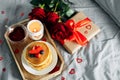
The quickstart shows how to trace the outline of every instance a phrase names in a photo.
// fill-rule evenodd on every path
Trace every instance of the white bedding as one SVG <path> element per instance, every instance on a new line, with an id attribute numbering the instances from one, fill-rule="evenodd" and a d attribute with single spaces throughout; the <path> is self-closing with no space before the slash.
<path id="1" fill-rule="evenodd" d="M 78 11 L 83 11 L 94 23 L 100 27 L 101 31 L 98 35 L 97 35 L 91 40 L 89 42 L 86 46 L 79 49 L 79 51 L 72 55 L 67 52 L 60 44 L 56 42 L 58 48 L 63 57 L 65 62 L 64 69 L 62 73 L 56 77 L 51 79 L 52 80 L 120 80 L 120 31 L 118 27 L 110 17 L 93 1 L 91 0 L 69 0 L 69 1 L 74 3 L 75 4 L 71 5 L 72 8 Z M 5 1 L 7 0 L 4 0 L 0 1 L 0 46 L 0 80 L 20 80 L 22 79 L 14 61 L 11 54 L 9 49 L 4 38 L 4 34 L 5 30 L 4 26 L 5 24 L 10 25 L 17 22 L 22 20 L 23 19 L 27 18 L 27 15 L 30 11 L 32 7 L 30 6 L 29 1 L 31 0 L 13 0 Z M 2 43 L 1 41 L 2 39 Z"/>
<path id="2" fill-rule="evenodd" d="M 108 12 L 108 16 L 109 14 L 118 25 L 119 27 L 120 25 L 120 8 L 119 10 L 120 6 L 120 0 L 95 0 L 99 5 L 102 9 L 103 7 L 103 9 L 107 14 Z"/>

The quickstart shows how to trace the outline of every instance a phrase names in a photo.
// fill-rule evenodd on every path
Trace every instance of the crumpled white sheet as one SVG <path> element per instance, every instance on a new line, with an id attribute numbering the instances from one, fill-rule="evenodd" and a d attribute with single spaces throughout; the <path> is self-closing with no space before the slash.
<path id="1" fill-rule="evenodd" d="M 90 40 L 88 44 L 80 49 L 74 54 L 73 55 L 69 54 L 68 53 L 60 44 L 56 42 L 57 47 L 62 55 L 65 62 L 64 69 L 62 73 L 54 78 L 50 79 L 53 80 L 120 80 L 120 35 L 120 31 L 118 27 L 110 17 L 100 8 L 96 4 L 96 3 L 90 0 L 70 0 L 68 1 L 75 3 L 71 5 L 72 8 L 78 11 L 83 11 L 94 23 L 100 27 L 101 31 L 100 33 Z M 5 1 L 7 0 L 4 0 L 0 1 L 0 80 L 22 80 L 18 69 L 13 59 L 10 51 L 8 47 L 4 38 L 4 35 L 5 29 L 4 25 L 10 25 L 17 22 L 27 18 L 28 13 L 30 12 L 32 7 L 31 6 L 29 3 L 30 0 L 13 0 Z"/>

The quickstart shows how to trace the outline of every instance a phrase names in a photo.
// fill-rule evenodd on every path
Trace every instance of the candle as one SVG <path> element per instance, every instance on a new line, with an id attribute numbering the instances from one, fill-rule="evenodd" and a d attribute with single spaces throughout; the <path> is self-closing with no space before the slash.
<path id="1" fill-rule="evenodd" d="M 37 20 L 32 20 L 28 22 L 27 26 L 29 37 L 34 40 L 39 40 L 43 37 L 44 31 L 44 27 L 41 21 Z"/>

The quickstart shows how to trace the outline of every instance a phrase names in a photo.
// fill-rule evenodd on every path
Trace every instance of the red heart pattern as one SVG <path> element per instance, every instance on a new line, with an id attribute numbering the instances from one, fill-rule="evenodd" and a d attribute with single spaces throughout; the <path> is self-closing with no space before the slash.
<path id="1" fill-rule="evenodd" d="M 19 53 L 19 49 L 16 48 L 14 51 L 15 54 Z"/>
<path id="2" fill-rule="evenodd" d="M 76 58 L 77 63 L 81 63 L 83 61 L 82 58 Z"/>
<path id="3" fill-rule="evenodd" d="M 5 14 L 5 11 L 1 11 L 1 14 Z"/>
<path id="4" fill-rule="evenodd" d="M 73 67 L 69 72 L 69 74 L 75 74 L 75 69 Z"/>
<path id="5" fill-rule="evenodd" d="M 4 60 L 2 59 L 4 58 L 0 56 L 0 61 Z"/>
<path id="6" fill-rule="evenodd" d="M 88 34 L 88 33 L 87 29 L 85 32 L 84 30 L 84 34 Z"/>
<path id="7" fill-rule="evenodd" d="M 6 70 L 6 68 L 3 68 L 2 71 L 5 72 Z"/>
<path id="8" fill-rule="evenodd" d="M 65 80 L 65 76 L 64 78 L 62 75 L 61 80 Z"/>
<path id="9" fill-rule="evenodd" d="M 20 17 L 24 16 L 24 12 L 21 12 L 20 16 L 22 16 Z"/>

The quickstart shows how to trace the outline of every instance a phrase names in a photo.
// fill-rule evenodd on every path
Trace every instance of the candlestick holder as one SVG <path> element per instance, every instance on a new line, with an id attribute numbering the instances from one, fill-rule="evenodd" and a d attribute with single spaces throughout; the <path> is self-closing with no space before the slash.
<path id="1" fill-rule="evenodd" d="M 39 40 L 43 37 L 44 33 L 44 26 L 41 21 L 37 20 L 32 20 L 28 22 L 27 27 L 29 37 L 33 40 Z"/>

